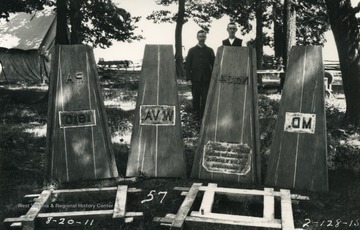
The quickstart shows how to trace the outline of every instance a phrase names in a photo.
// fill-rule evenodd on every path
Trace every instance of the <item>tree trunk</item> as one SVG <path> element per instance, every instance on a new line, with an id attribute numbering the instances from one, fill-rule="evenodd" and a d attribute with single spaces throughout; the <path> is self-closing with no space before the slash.
<path id="1" fill-rule="evenodd" d="M 81 13 L 81 9 L 82 1 L 80 0 L 75 0 L 77 1 L 71 0 L 70 3 L 70 9 L 69 13 L 71 29 L 71 37 L 70 35 L 71 40 L 71 44 L 81 44 L 83 40 L 83 38 L 81 30 L 81 24 L 82 20 Z"/>
<path id="2" fill-rule="evenodd" d="M 292 47 L 293 46 L 294 46 L 296 42 L 296 12 L 292 2 L 294 0 L 285 0 L 284 5 L 284 21 L 283 25 L 285 26 L 284 30 L 286 34 L 285 41 L 285 47 L 283 59 L 284 65 L 286 69 L 288 62 L 289 55 Z"/>
<path id="3" fill-rule="evenodd" d="M 263 57 L 263 15 L 262 4 L 262 0 L 256 0 L 256 38 L 255 42 L 257 65 L 257 69 L 262 69 Z"/>
<path id="4" fill-rule="evenodd" d="M 356 12 L 351 6 L 351 0 L 345 0 L 336 1 L 332 0 L 326 0 L 329 18 L 336 44 L 339 57 L 340 65 L 342 76 L 343 85 L 347 108 L 346 111 L 346 119 L 352 124 L 359 125 L 360 119 L 360 78 L 359 41 L 360 37 L 356 18 L 355 16 Z"/>
<path id="5" fill-rule="evenodd" d="M 178 16 L 176 21 L 175 38 L 175 55 L 176 69 L 177 77 L 180 79 L 184 79 L 185 72 L 184 69 L 183 62 L 182 43 L 182 28 L 184 23 L 185 9 L 185 0 L 179 0 L 178 3 L 179 4 L 178 9 Z"/>
<path id="6" fill-rule="evenodd" d="M 55 44 L 61 44 L 66 45 L 64 44 L 69 44 L 69 41 L 67 31 L 67 0 L 57 0 L 56 4 L 57 8 L 57 22 L 56 33 Z"/>
<path id="7" fill-rule="evenodd" d="M 274 49 L 275 57 L 278 58 L 283 57 L 284 51 L 284 47 L 285 41 L 284 36 L 285 38 L 284 32 L 284 28 L 283 23 L 281 23 L 283 17 L 283 13 L 279 5 L 281 4 L 274 3 L 273 6 L 274 26 Z"/>

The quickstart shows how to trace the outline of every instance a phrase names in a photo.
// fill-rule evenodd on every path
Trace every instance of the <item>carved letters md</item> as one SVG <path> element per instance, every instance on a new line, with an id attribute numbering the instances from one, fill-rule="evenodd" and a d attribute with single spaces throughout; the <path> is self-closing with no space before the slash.
<path id="1" fill-rule="evenodd" d="M 316 116 L 315 114 L 303 113 L 296 113 L 286 112 L 285 116 L 285 120 L 284 131 L 288 132 L 301 133 L 306 133 L 315 134 Z"/>
<path id="2" fill-rule="evenodd" d="M 165 105 L 140 105 L 140 125 L 163 125 L 174 126 L 175 124 L 175 106 Z"/>

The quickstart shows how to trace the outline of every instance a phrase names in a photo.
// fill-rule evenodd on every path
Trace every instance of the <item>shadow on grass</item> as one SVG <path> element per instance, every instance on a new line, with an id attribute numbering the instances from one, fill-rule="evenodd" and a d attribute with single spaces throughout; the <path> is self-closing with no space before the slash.
<path id="1" fill-rule="evenodd" d="M 122 134 L 129 130 L 130 129 L 132 129 L 133 123 L 135 119 L 135 109 L 131 110 L 123 110 L 120 108 L 105 108 L 109 123 L 111 133 L 118 132 Z"/>
<path id="2" fill-rule="evenodd" d="M 23 88 L 17 87 L 19 88 L 10 88 L 12 89 L 6 88 L 0 88 L 0 94 L 2 98 L 2 100 L 6 100 L 9 102 L 16 104 L 33 104 L 38 103 L 47 102 L 47 90 L 34 88 L 32 89 L 27 88 Z"/>
<path id="3" fill-rule="evenodd" d="M 45 154 L 45 149 L 46 137 L 37 137 L 32 134 L 23 132 L 23 128 L 8 128 L 1 124 L 0 131 L 1 129 L 0 136 L 1 141 L 0 150 L 0 202 L 0 221 L 2 222 L 5 217 L 10 216 L 15 216 L 24 210 L 20 207 L 18 205 L 24 195 L 42 189 L 44 180 Z"/>

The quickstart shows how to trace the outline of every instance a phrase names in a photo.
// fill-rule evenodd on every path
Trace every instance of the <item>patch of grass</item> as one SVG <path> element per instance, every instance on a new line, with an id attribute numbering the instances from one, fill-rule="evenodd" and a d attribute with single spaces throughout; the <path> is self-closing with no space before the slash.
<path id="1" fill-rule="evenodd" d="M 27 131 L 39 128 L 43 129 L 46 124 L 47 100 L 38 100 L 46 91 L 37 92 L 32 86 L 24 85 L 17 90 L 0 88 L 0 164 L 0 222 L 6 217 L 12 217 L 24 214 L 29 209 L 21 208 L 18 204 L 31 202 L 22 198 L 25 194 L 40 193 L 43 189 L 58 188 L 108 187 L 126 183 L 130 187 L 141 188 L 142 192 L 129 195 L 127 210 L 144 212 L 144 218 L 140 218 L 134 224 L 122 225 L 120 229 L 162 229 L 159 225 L 151 222 L 156 215 L 162 217 L 169 213 L 176 213 L 184 198 L 179 191 L 173 191 L 174 187 L 190 187 L 194 180 L 185 178 L 150 178 L 140 173 L 134 181 L 125 181 L 120 178 L 105 180 L 58 184 L 44 184 L 45 166 L 45 153 L 46 137 Z M 360 207 L 357 201 L 360 199 L 360 184 L 359 173 L 360 169 L 359 144 L 360 130 L 342 123 L 344 112 L 332 104 L 327 104 L 326 113 L 327 117 L 329 164 L 329 172 L 330 192 L 326 194 L 318 193 L 306 193 L 300 190 L 292 192 L 310 196 L 310 200 L 292 204 L 296 227 L 302 227 L 309 217 L 312 221 L 341 219 L 349 221 L 360 218 Z M 105 78 L 100 81 L 105 102 L 111 135 L 114 139 L 120 137 L 130 139 L 131 131 L 135 117 L 135 104 L 139 82 L 140 72 L 114 72 L 111 77 Z M 180 108 L 186 160 L 187 174 L 189 178 L 199 138 L 201 124 L 192 118 L 192 108 L 190 87 L 179 83 L 178 88 L 179 92 Z M 258 97 L 262 163 L 263 174 L 265 174 L 267 158 L 273 137 L 277 114 L 279 110 L 279 97 L 265 92 Z M 217 195 L 214 206 L 214 211 L 236 214 L 248 214 L 252 216 L 261 215 L 262 207 L 251 203 L 237 203 Z M 53 203 L 69 204 L 74 203 L 113 204 L 115 193 L 101 193 L 70 195 L 53 197 Z M 113 143 L 113 147 L 117 165 L 120 175 L 125 176 L 130 146 L 128 142 L 119 140 Z M 243 188 L 263 188 L 260 186 L 248 185 L 225 182 L 220 182 L 217 186 Z M 112 229 L 111 220 L 100 222 L 94 229 Z M 199 193 L 194 205 L 193 209 L 199 208 L 203 193 Z M 150 193 L 155 197 L 150 201 L 141 202 L 150 197 Z M 320 229 L 312 224 L 305 229 Z M 43 211 L 62 211 L 53 209 L 45 209 Z M 207 184 L 208 180 L 195 180 Z M 164 195 L 158 192 L 166 192 L 165 198 L 161 200 Z M 219 226 L 225 230 L 227 226 Z M 349 229 L 340 227 L 336 229 Z"/>

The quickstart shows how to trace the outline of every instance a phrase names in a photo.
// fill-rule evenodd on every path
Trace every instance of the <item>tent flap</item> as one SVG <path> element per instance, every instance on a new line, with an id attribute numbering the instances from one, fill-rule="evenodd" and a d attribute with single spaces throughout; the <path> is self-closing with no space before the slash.
<path id="1" fill-rule="evenodd" d="M 44 80 L 44 77 L 46 77 L 49 70 L 49 62 L 46 62 L 43 57 L 38 54 L 37 50 L 32 50 L 26 51 L 20 50 L 16 50 L 0 49 L 0 61 L 2 66 L 2 70 L 0 76 L 0 80 L 3 81 L 5 80 L 11 82 L 19 81 L 36 82 L 40 82 Z"/>
<path id="2" fill-rule="evenodd" d="M 47 9 L 43 11 L 38 11 L 33 14 L 21 13 L 12 14 L 9 22 L 0 21 L 0 81 L 7 81 L 11 82 L 22 81 L 38 82 L 46 79 L 49 72 L 50 66 L 50 62 L 49 57 L 44 57 L 44 51 L 49 51 L 54 44 L 56 32 L 56 16 L 52 10 Z"/>

